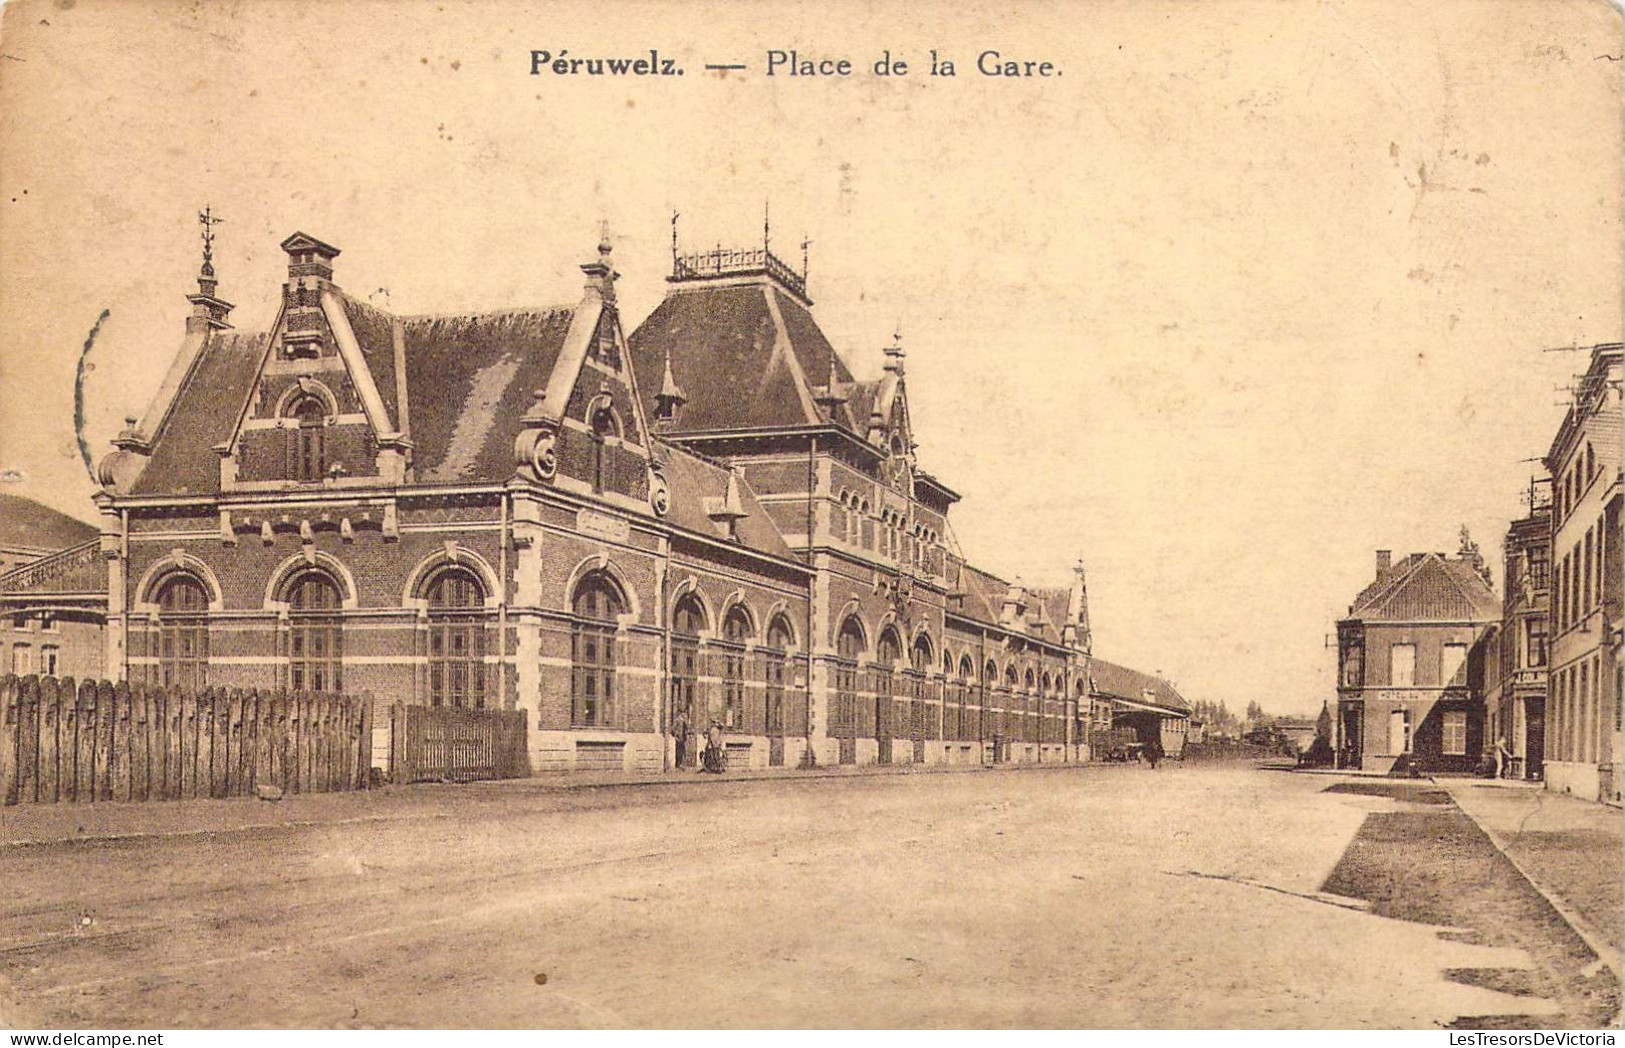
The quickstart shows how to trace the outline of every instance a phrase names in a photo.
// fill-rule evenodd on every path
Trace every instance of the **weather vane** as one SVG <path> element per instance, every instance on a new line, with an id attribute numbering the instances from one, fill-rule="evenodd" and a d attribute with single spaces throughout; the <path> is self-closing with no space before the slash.
<path id="1" fill-rule="evenodd" d="M 210 207 L 206 205 L 205 209 L 198 213 L 198 220 L 202 228 L 204 269 L 209 269 L 212 259 L 212 244 L 214 239 L 213 226 L 222 223 L 223 219 L 213 215 Z"/>

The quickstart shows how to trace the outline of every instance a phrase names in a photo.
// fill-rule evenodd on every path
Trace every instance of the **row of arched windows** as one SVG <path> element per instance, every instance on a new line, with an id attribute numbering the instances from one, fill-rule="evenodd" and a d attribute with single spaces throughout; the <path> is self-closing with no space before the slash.
<path id="1" fill-rule="evenodd" d="M 423 590 L 428 607 L 428 697 L 430 704 L 477 708 L 485 705 L 485 629 L 482 615 L 487 593 L 476 573 L 462 566 L 447 566 L 430 576 Z M 282 585 L 277 597 L 287 604 L 287 627 L 281 638 L 285 661 L 283 685 L 293 691 L 334 692 L 343 690 L 343 591 L 337 579 L 322 567 L 308 567 L 295 572 Z M 191 571 L 179 570 L 166 575 L 156 586 L 157 624 L 157 657 L 151 673 L 156 683 L 190 692 L 208 687 L 209 600 L 204 582 Z"/>
<path id="2" fill-rule="evenodd" d="M 937 531 L 919 522 L 909 526 L 905 514 L 889 508 L 881 511 L 876 518 L 879 552 L 891 557 L 905 558 L 918 567 L 925 567 L 928 550 L 936 546 L 940 537 Z M 844 488 L 839 494 L 840 509 L 836 516 L 832 530 L 840 540 L 850 545 L 871 548 L 874 542 L 864 534 L 863 523 L 872 514 L 868 500 Z"/>
<path id="3" fill-rule="evenodd" d="M 997 732 L 1022 742 L 1065 743 L 1066 678 L 1028 668 L 1023 675 L 1012 662 L 1001 672 L 995 660 L 987 659 L 978 677 L 973 659 L 966 653 L 956 663 L 951 653 L 945 653 L 942 663 L 942 738 L 949 740 L 978 740 Z M 847 616 L 838 630 L 834 696 L 830 708 L 830 733 L 844 740 L 872 733 L 878 738 L 894 733 L 894 670 L 901 660 L 901 644 L 894 628 L 888 626 L 876 644 L 867 697 L 860 687 L 860 663 L 867 649 L 865 629 L 856 616 Z M 927 720 L 930 701 L 935 699 L 928 673 L 933 664 L 929 637 L 923 634 L 916 639 L 909 662 L 910 693 L 910 731 L 916 738 L 935 737 L 935 726 Z M 1084 683 L 1077 683 L 1080 706 L 1085 699 Z M 866 703 L 871 696 L 876 704 L 872 719 Z"/>
<path id="4" fill-rule="evenodd" d="M 711 642 L 720 661 L 722 727 L 729 729 L 761 728 L 768 735 L 783 734 L 787 658 L 794 641 L 788 618 L 781 612 L 773 615 L 755 653 L 765 694 L 760 724 L 747 723 L 747 683 L 753 676 L 749 663 L 749 646 L 757 640 L 753 617 L 743 604 L 734 604 L 725 611 L 719 636 Z M 707 612 L 698 597 L 692 591 L 679 597 L 672 611 L 671 633 L 669 717 L 673 726 L 681 720 L 694 730 L 704 730 L 707 713 L 699 699 L 701 634 L 708 628 Z"/>

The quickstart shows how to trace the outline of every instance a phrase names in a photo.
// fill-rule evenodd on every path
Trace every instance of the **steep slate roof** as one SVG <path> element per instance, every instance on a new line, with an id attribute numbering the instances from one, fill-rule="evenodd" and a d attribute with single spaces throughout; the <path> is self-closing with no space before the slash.
<path id="1" fill-rule="evenodd" d="M 1089 661 L 1092 693 L 1103 697 L 1140 702 L 1147 702 L 1146 692 L 1150 690 L 1152 704 L 1175 710 L 1188 711 L 1189 705 L 1167 681 L 1093 656 Z"/>
<path id="2" fill-rule="evenodd" d="M 175 403 L 155 441 L 152 454 L 131 491 L 136 495 L 213 493 L 219 491 L 219 459 L 212 449 L 231 438 L 250 393 L 266 348 L 265 333 L 213 332 L 200 351 L 198 359 L 176 395 Z"/>
<path id="3" fill-rule="evenodd" d="M 534 391 L 546 386 L 573 315 L 571 306 L 447 316 L 409 316 L 397 318 L 403 329 L 408 408 L 416 478 L 425 483 L 502 479 L 512 473 L 512 448 L 521 417 L 534 399 Z M 154 445 L 153 455 L 133 487 L 133 494 L 216 493 L 219 489 L 218 459 L 212 448 L 230 439 L 250 392 L 265 351 L 266 335 L 231 332 L 211 334 Z M 341 299 L 365 360 L 392 420 L 399 421 L 392 316 L 346 296 Z"/>
<path id="4" fill-rule="evenodd" d="M 1362 591 L 1353 603 L 1348 619 L 1403 621 L 1500 621 L 1501 603 L 1490 586 L 1467 560 L 1447 558 L 1438 553 L 1410 554 L 1382 574 Z"/>
<path id="5" fill-rule="evenodd" d="M 809 411 L 814 389 L 826 383 L 833 349 L 806 308 L 769 284 L 690 288 L 669 294 L 627 339 L 639 389 L 649 391 L 661 389 L 666 353 L 670 353 L 674 377 L 690 398 L 680 414 L 677 432 L 807 425 L 822 422 L 815 410 Z M 852 373 L 836 353 L 835 364 L 839 382 L 852 383 Z M 774 319 L 775 308 L 783 326 L 783 338 Z"/>
<path id="6" fill-rule="evenodd" d="M 525 411 L 535 401 L 535 391 L 547 387 L 574 314 L 570 306 L 441 317 L 403 317 L 408 407 L 415 473 L 419 482 L 430 483 L 502 479 L 513 473 L 513 446 Z"/>
<path id="7" fill-rule="evenodd" d="M 993 626 L 1002 628 L 1003 603 L 1011 588 L 1009 583 L 985 571 L 966 564 L 961 568 L 960 589 L 964 594 L 963 606 L 953 610 L 956 614 Z M 1029 588 L 1026 617 L 1017 630 L 1027 636 L 1052 644 L 1059 644 L 1062 640 L 1061 629 L 1066 617 L 1067 591 Z"/>
<path id="8" fill-rule="evenodd" d="M 99 533 L 97 528 L 28 498 L 0 491 L 0 548 L 45 551 L 58 550 L 95 539 Z"/>
<path id="9" fill-rule="evenodd" d="M 339 290 L 335 289 L 390 418 L 395 425 L 399 427 L 398 397 L 392 329 L 395 321 L 390 315 Z"/>
<path id="10" fill-rule="evenodd" d="M 1037 600 L 1043 610 L 1046 621 L 1058 629 L 1066 625 L 1070 600 L 1070 591 L 1063 587 L 1034 587 L 1028 591 Z"/>
<path id="11" fill-rule="evenodd" d="M 717 538 L 717 529 L 705 510 L 705 499 L 723 497 L 727 491 L 730 471 L 725 467 L 701 458 L 681 448 L 660 442 L 658 447 L 663 456 L 663 473 L 670 487 L 672 497 L 667 519 L 677 526 L 713 538 Z M 736 530 L 740 543 L 756 551 L 791 559 L 792 554 L 777 528 L 757 501 L 753 491 L 741 476 L 737 478 L 737 486 L 746 515 L 738 520 Z"/>

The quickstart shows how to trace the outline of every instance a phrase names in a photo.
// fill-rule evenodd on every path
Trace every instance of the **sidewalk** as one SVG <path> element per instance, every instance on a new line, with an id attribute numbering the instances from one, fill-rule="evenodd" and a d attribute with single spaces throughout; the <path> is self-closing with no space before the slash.
<path id="1" fill-rule="evenodd" d="M 1542 895 L 1546 897 L 1618 977 L 1621 973 L 1621 955 L 1625 946 L 1625 820 L 1618 809 L 1546 791 L 1535 784 L 1439 779 L 1435 783 L 1448 791 L 1462 811 L 1475 821 Z"/>
<path id="2" fill-rule="evenodd" d="M 811 769 L 782 768 L 728 772 L 720 775 L 675 771 L 644 775 L 624 773 L 546 773 L 530 777 L 459 784 L 425 783 L 360 791 L 288 795 L 273 803 L 250 797 L 147 802 L 0 806 L 0 848 L 64 842 L 105 842 L 156 837 L 202 836 L 304 826 L 460 817 L 464 812 L 448 802 L 473 803 L 496 801 L 528 794 L 562 800 L 575 791 L 620 787 L 699 786 L 723 783 L 983 772 L 1080 770 L 1103 767 L 1102 762 L 980 765 L 902 765 L 822 766 Z"/>

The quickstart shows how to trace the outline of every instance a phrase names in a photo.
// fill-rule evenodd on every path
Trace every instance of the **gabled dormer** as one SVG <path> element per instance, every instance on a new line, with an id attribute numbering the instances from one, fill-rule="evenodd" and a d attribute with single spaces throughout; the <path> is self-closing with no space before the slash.
<path id="1" fill-rule="evenodd" d="M 546 387 L 540 390 L 523 420 L 524 427 L 514 447 L 521 475 L 632 510 L 664 512 L 650 452 L 648 424 L 618 311 L 610 243 L 599 244 L 599 258 L 580 267 L 587 278 L 581 302 L 576 308 Z"/>
<path id="2" fill-rule="evenodd" d="M 406 480 L 411 444 L 396 420 L 404 415 L 397 379 L 399 351 L 394 333 L 400 322 L 347 297 L 334 282 L 335 247 L 303 232 L 287 237 L 280 246 L 287 255 L 287 281 L 283 284 L 281 309 L 269 335 L 267 350 L 232 436 L 213 448 L 220 457 L 221 490 L 255 490 L 317 485 L 336 487 Z"/>

